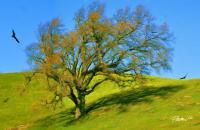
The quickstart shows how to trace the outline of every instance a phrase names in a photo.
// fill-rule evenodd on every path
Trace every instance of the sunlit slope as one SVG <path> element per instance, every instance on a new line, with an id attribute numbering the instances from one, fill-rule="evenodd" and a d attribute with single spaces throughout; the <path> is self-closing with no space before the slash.
<path id="1" fill-rule="evenodd" d="M 0 74 L 0 130 L 10 128 L 44 130 L 58 130 L 62 129 L 75 130 L 124 130 L 143 129 L 147 130 L 162 129 L 176 129 L 185 130 L 192 129 L 196 130 L 200 129 L 200 79 L 184 80 L 175 80 L 156 77 L 149 77 L 144 87 L 135 88 L 129 89 L 119 88 L 114 84 L 110 82 L 106 82 L 91 95 L 87 96 L 87 104 L 88 116 L 81 119 L 79 121 L 73 120 L 73 104 L 66 98 L 64 107 L 59 107 L 55 110 L 47 108 L 44 104 L 44 100 L 49 99 L 52 95 L 45 86 L 46 82 L 41 76 L 36 77 L 26 89 L 24 87 L 24 77 L 22 73 L 14 73 L 10 74 Z"/>

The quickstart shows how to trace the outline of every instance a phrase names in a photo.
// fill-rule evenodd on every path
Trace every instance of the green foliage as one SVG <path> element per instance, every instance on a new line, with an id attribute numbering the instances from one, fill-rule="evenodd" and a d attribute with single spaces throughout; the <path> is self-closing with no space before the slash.
<path id="1" fill-rule="evenodd" d="M 73 107 L 73 103 L 67 99 L 64 100 L 64 108 L 58 108 L 54 110 L 45 106 L 43 100 L 46 99 L 51 99 L 52 94 L 49 92 L 48 87 L 45 88 L 46 84 L 43 76 L 36 76 L 25 91 L 23 91 L 24 77 L 22 73 L 12 73 L 10 74 L 0 74 L 0 123 L 1 121 L 0 129 L 23 127 L 28 129 L 41 130 L 52 130 L 56 129 L 60 130 L 64 129 L 75 130 L 86 130 L 90 129 L 101 130 L 103 129 L 108 130 L 118 130 L 125 129 L 129 130 L 136 129 L 164 129 L 168 130 L 175 129 L 181 130 L 186 129 L 198 130 L 200 127 L 199 122 L 200 118 L 199 109 L 200 103 L 199 105 L 200 98 L 199 93 L 200 79 L 184 80 L 179 80 L 167 79 L 156 77 L 147 77 L 147 84 L 141 88 L 134 89 L 128 88 L 118 88 L 113 82 L 107 81 L 102 84 L 95 92 L 86 97 L 86 106 L 88 113 L 88 115 L 78 121 L 74 120 Z M 3 101 L 7 98 L 9 98 L 6 103 Z"/>

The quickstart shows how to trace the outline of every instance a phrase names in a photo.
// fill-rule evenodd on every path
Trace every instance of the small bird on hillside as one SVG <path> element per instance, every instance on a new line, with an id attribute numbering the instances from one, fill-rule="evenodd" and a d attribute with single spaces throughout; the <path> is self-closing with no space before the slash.
<path id="1" fill-rule="evenodd" d="M 188 74 L 188 72 L 186 75 L 180 78 L 181 79 L 186 79 Z"/>
<path id="2" fill-rule="evenodd" d="M 18 44 L 19 43 L 20 43 L 16 36 L 15 32 L 16 31 L 12 30 L 12 38 L 14 38 Z"/>

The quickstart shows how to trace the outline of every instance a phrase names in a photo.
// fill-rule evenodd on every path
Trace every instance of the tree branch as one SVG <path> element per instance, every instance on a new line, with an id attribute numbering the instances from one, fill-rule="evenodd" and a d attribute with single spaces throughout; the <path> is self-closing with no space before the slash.
<path id="1" fill-rule="evenodd" d="M 106 78 L 94 84 L 92 88 L 91 89 L 91 90 L 86 91 L 86 95 L 87 95 L 94 91 L 96 87 L 100 86 L 99 85 L 107 80 L 109 80 L 109 78 Z"/>

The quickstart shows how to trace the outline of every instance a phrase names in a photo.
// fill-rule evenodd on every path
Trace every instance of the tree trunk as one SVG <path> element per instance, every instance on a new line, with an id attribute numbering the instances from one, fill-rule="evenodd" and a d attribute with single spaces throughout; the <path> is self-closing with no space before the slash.
<path id="1" fill-rule="evenodd" d="M 78 104 L 76 106 L 75 115 L 76 120 L 77 119 L 85 115 L 86 114 L 85 105 L 85 92 L 81 91 L 79 92 L 78 93 Z"/>

